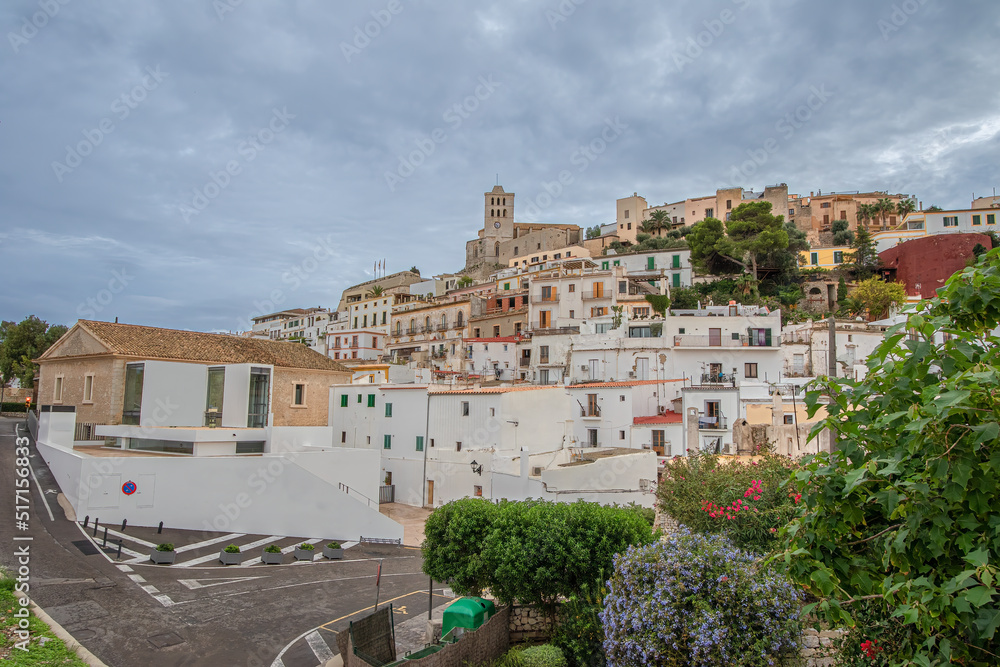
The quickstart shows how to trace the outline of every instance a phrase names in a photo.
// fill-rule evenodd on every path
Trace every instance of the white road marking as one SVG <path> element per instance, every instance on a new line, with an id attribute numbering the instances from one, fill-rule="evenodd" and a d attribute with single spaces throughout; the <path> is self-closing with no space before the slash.
<path id="1" fill-rule="evenodd" d="M 120 564 L 116 566 L 120 571 L 125 572 L 133 572 L 133 569 L 127 565 L 123 564 Z"/>
<path id="2" fill-rule="evenodd" d="M 38 480 L 34 471 L 34 470 L 29 461 L 28 466 L 31 476 L 35 483 L 36 487 L 39 491 L 39 495 L 42 500 L 51 521 L 54 521 L 54 516 L 43 491 L 43 489 Z M 15 437 L 20 437 L 19 432 L 20 424 L 15 424 Z"/>
<path id="3" fill-rule="evenodd" d="M 176 548 L 175 552 L 180 553 L 215 544 L 226 541 L 232 542 L 246 535 L 241 533 L 239 534 L 230 534 L 183 546 Z"/>
<path id="4" fill-rule="evenodd" d="M 174 566 L 184 568 L 219 559 L 219 554 L 215 553 L 197 558 L 178 564 Z M 284 538 L 281 536 L 271 536 L 244 545 L 240 545 L 241 552 L 247 550 L 252 549 Z"/>
<path id="5" fill-rule="evenodd" d="M 319 661 L 320 665 L 324 665 L 334 658 L 334 654 L 330 648 L 322 638 L 316 629 L 305 636 L 306 641 Z"/>
<path id="6" fill-rule="evenodd" d="M 145 583 L 146 580 L 140 575 L 136 574 L 129 574 L 128 577 L 130 579 L 134 582 L 140 584 Z"/>
<path id="7" fill-rule="evenodd" d="M 155 548 L 157 545 L 137 537 L 127 535 L 118 531 L 109 529 L 107 534 L 130 541 L 145 547 L 151 548 Z"/>
<path id="8" fill-rule="evenodd" d="M 235 583 L 263 578 L 263 576 L 253 576 L 249 577 L 237 577 L 223 578 L 201 579 L 182 579 L 176 580 L 182 585 L 186 587 L 190 590 L 194 590 L 216 586 Z M 202 581 L 211 583 L 203 584 Z"/>

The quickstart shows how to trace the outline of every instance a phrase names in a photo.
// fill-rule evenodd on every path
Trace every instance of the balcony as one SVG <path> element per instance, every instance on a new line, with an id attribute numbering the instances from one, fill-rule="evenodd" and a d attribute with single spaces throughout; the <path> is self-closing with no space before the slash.
<path id="1" fill-rule="evenodd" d="M 598 291 L 586 291 L 581 293 L 582 300 L 608 300 L 612 298 L 612 293 L 609 291 L 602 290 Z"/>
<path id="2" fill-rule="evenodd" d="M 450 328 L 448 324 L 446 323 L 442 323 L 437 326 L 436 330 L 439 331 L 445 331 L 449 329 Z"/>
<path id="3" fill-rule="evenodd" d="M 585 408 L 581 408 L 581 418 L 586 419 L 601 419 L 601 408 L 598 406 L 588 406 Z"/>
<path id="4" fill-rule="evenodd" d="M 706 416 L 701 415 L 698 419 L 698 430 L 728 430 L 728 421 L 724 415 Z"/>
<path id="5" fill-rule="evenodd" d="M 531 333 L 534 335 L 546 335 L 569 334 L 579 334 L 580 330 L 580 326 L 573 326 L 553 327 L 548 324 L 536 323 L 532 323 Z"/>
<path id="6" fill-rule="evenodd" d="M 762 348 L 760 347 L 773 348 L 781 346 L 781 335 L 771 336 L 771 345 L 762 345 L 758 338 L 746 335 L 741 335 L 735 340 L 731 336 L 715 338 L 709 335 L 674 335 L 674 347 L 687 348 L 702 348 L 715 347 L 730 348 L 751 347 Z"/>
<path id="7" fill-rule="evenodd" d="M 559 293 L 556 294 L 542 295 L 537 298 L 536 301 L 544 303 L 554 303 L 559 301 Z"/>
<path id="8" fill-rule="evenodd" d="M 703 373 L 701 376 L 701 384 L 732 384 L 735 386 L 736 377 L 734 374 L 718 373 Z"/>
<path id="9" fill-rule="evenodd" d="M 528 357 L 521 357 L 519 361 L 519 367 L 524 368 L 530 367 L 529 366 L 530 362 L 530 358 Z"/>

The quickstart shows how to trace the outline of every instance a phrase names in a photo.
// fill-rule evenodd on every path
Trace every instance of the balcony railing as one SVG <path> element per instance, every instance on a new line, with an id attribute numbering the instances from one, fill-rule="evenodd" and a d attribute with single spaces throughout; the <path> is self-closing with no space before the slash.
<path id="1" fill-rule="evenodd" d="M 559 301 L 559 296 L 558 292 L 557 294 L 544 295 L 540 295 L 537 299 L 537 301 L 545 303 L 551 303 Z"/>
<path id="2" fill-rule="evenodd" d="M 755 336 L 740 335 L 738 339 L 732 339 L 732 337 L 722 337 L 713 339 L 710 335 L 674 335 L 674 347 L 690 348 L 709 347 L 737 348 L 742 347 L 777 347 L 781 345 L 781 335 L 772 335 L 770 345 L 762 345 Z"/>
<path id="3" fill-rule="evenodd" d="M 699 416 L 698 421 L 698 426 L 699 430 L 728 430 L 728 421 L 724 415 L 717 415 L 712 417 Z"/>
<path id="4" fill-rule="evenodd" d="M 731 384 L 735 383 L 735 374 L 717 373 L 703 373 L 701 376 L 701 384 Z"/>
<path id="5" fill-rule="evenodd" d="M 579 326 L 573 326 L 553 327 L 550 325 L 539 323 L 533 323 L 532 328 L 532 333 L 536 335 L 569 334 L 578 334 L 580 330 Z"/>
<path id="6" fill-rule="evenodd" d="M 519 361 L 519 365 L 521 368 L 525 368 L 529 366 L 530 362 L 530 358 L 528 357 L 521 357 Z"/>
<path id="7" fill-rule="evenodd" d="M 586 418 L 601 418 L 601 408 L 598 406 L 588 406 L 581 409 L 581 417 Z"/>
<path id="8" fill-rule="evenodd" d="M 581 293 L 582 300 L 597 300 L 612 299 L 612 292 L 604 290 L 600 291 L 586 291 Z"/>

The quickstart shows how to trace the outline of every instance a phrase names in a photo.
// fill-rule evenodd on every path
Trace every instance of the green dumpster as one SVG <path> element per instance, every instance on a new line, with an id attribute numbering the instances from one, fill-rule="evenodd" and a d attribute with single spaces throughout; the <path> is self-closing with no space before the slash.
<path id="1" fill-rule="evenodd" d="M 442 621 L 442 636 L 446 635 L 456 627 L 472 630 L 479 628 L 496 612 L 495 606 L 492 601 L 476 597 L 464 597 L 454 602 L 444 611 Z"/>

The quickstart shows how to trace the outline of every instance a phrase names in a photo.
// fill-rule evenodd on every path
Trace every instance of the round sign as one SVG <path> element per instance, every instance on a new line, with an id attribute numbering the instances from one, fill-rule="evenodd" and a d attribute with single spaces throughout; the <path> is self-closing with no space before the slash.
<path id="1" fill-rule="evenodd" d="M 136 484 L 132 481 L 127 481 L 122 487 L 122 492 L 126 495 L 131 495 L 136 492 L 137 488 Z"/>

